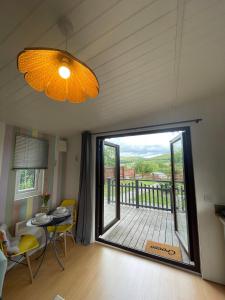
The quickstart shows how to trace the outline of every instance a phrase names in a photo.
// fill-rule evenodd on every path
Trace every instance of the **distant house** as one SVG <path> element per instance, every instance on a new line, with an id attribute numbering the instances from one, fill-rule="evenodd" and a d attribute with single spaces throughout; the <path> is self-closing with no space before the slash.
<path id="1" fill-rule="evenodd" d="M 120 169 L 120 178 L 131 179 L 135 178 L 135 169 L 133 168 L 127 168 L 123 166 L 121 166 Z"/>
<path id="2" fill-rule="evenodd" d="M 153 179 L 156 180 L 166 180 L 167 179 L 167 175 L 165 173 L 161 172 L 152 172 L 151 174 Z"/>
<path id="3" fill-rule="evenodd" d="M 123 166 L 121 166 L 120 169 L 120 178 L 125 179 L 131 179 L 135 178 L 135 169 L 133 168 L 128 169 Z M 114 178 L 115 176 L 115 168 L 109 167 L 105 167 L 104 171 L 105 173 L 105 178 Z"/>

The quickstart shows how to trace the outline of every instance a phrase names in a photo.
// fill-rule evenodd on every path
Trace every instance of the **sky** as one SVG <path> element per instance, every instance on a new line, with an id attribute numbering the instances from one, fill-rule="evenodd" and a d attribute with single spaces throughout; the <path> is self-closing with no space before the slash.
<path id="1" fill-rule="evenodd" d="M 137 156 L 146 157 L 144 158 L 152 157 L 170 152 L 170 141 L 175 137 L 179 135 L 179 132 L 167 132 L 165 133 L 149 134 L 133 136 L 122 137 L 114 138 L 107 139 L 107 141 L 120 145 L 120 155 L 123 156 Z"/>

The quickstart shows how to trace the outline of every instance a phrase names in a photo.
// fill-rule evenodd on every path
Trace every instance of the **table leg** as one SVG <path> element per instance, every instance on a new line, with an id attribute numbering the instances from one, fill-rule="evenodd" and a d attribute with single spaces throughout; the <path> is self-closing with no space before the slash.
<path id="1" fill-rule="evenodd" d="M 48 243 L 48 232 L 47 227 L 43 227 L 45 234 L 45 245 L 43 251 L 42 249 L 42 253 L 35 259 L 39 259 L 41 258 L 40 262 L 35 272 L 33 277 L 35 278 L 37 275 L 42 265 L 44 258 L 45 257 Z M 55 225 L 55 229 L 51 238 L 50 237 L 50 242 L 53 249 L 54 254 L 57 261 L 62 270 L 64 270 L 64 266 L 58 254 L 56 243 L 56 227 Z"/>
<path id="2" fill-rule="evenodd" d="M 38 257 L 34 258 L 37 260 L 41 257 L 42 257 L 42 256 L 45 252 L 47 247 L 48 239 L 48 232 L 46 232 L 46 228 L 45 227 L 43 228 L 45 235 L 45 244 L 41 253 Z"/>
<path id="3" fill-rule="evenodd" d="M 45 245 L 43 250 L 41 254 L 42 255 L 39 255 L 36 259 L 42 258 L 41 259 L 41 260 L 35 272 L 33 277 L 35 278 L 37 275 L 40 269 L 44 259 L 46 253 L 48 241 L 48 232 L 46 227 L 42 228 L 44 229 L 45 235 Z"/>
<path id="4" fill-rule="evenodd" d="M 56 258 L 58 263 L 62 269 L 63 270 L 64 270 L 64 266 L 62 262 L 59 257 L 56 244 L 56 230 L 55 230 L 51 239 L 51 244 Z"/>

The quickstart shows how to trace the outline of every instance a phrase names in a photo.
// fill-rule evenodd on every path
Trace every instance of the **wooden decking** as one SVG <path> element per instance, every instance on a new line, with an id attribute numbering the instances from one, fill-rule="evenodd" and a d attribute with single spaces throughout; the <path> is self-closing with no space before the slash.
<path id="1" fill-rule="evenodd" d="M 182 254 L 182 258 L 184 263 L 190 263 L 189 259 L 180 244 L 175 233 L 174 228 L 174 224 L 172 212 L 153 209 L 145 208 L 138 208 L 127 206 L 121 206 L 121 219 L 110 229 L 104 234 L 102 236 L 103 239 L 134 249 L 142 251 L 145 251 L 145 245 L 147 240 L 158 242 L 180 247 Z M 105 211 L 106 219 L 110 220 L 114 214 L 115 205 L 109 204 L 105 204 Z"/>

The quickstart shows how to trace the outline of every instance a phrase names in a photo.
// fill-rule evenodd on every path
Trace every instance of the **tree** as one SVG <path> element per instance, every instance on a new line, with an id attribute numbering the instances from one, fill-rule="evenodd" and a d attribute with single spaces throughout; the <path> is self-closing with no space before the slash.
<path id="1" fill-rule="evenodd" d="M 175 175 L 178 180 L 180 178 L 182 181 L 183 175 L 183 153 L 181 149 L 176 149 L 176 152 L 174 154 L 175 172 Z"/>
<path id="2" fill-rule="evenodd" d="M 112 147 L 105 145 L 104 148 L 104 164 L 106 168 L 109 167 L 107 168 L 111 167 L 115 167 L 115 149 Z"/>
<path id="3" fill-rule="evenodd" d="M 135 162 L 135 166 L 134 166 L 136 173 L 142 174 L 142 178 L 144 174 L 152 173 L 157 168 L 157 164 L 152 162 L 146 161 L 142 159 L 140 159 Z"/>
<path id="4" fill-rule="evenodd" d="M 139 173 L 143 174 L 144 166 L 144 161 L 142 159 L 138 159 L 135 163 L 134 168 L 135 168 L 135 172 L 141 174 Z"/>

